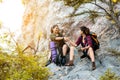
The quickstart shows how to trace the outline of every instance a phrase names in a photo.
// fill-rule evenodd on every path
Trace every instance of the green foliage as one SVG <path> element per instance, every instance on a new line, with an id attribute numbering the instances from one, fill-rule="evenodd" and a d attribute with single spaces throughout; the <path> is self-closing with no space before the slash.
<path id="1" fill-rule="evenodd" d="M 108 69 L 103 76 L 101 76 L 99 80 L 120 80 L 120 76 L 117 76 L 113 71 L 112 73 L 110 69 Z"/>
<path id="2" fill-rule="evenodd" d="M 70 14 L 70 16 L 68 17 L 79 16 L 84 14 L 88 14 L 89 19 L 94 23 L 95 23 L 95 19 L 99 17 L 99 15 L 100 17 L 102 13 L 100 12 L 89 10 L 88 11 L 84 11 L 80 13 L 74 14 Z"/>
<path id="3" fill-rule="evenodd" d="M 47 52 L 44 52 L 44 54 L 40 53 L 42 54 L 38 56 L 39 55 L 34 55 L 30 53 L 26 54 L 21 51 L 23 51 L 23 47 L 24 45 L 18 43 L 14 40 L 13 35 L 12 33 L 8 32 L 3 32 L 5 33 L 0 33 L 0 80 L 48 80 L 48 76 L 50 75 L 49 69 L 45 67 L 46 59 L 47 61 L 45 54 L 47 54 Z M 5 46 L 7 47 L 4 47 Z"/>
<path id="4" fill-rule="evenodd" d="M 1 53 L 0 56 L 0 80 L 47 80 L 49 75 L 49 71 L 48 70 L 44 65 L 45 65 L 44 63 L 40 63 L 39 61 L 39 57 L 37 56 L 30 55 L 12 56 L 7 54 Z M 43 61 L 45 61 L 44 59 Z"/>
<path id="5" fill-rule="evenodd" d="M 15 47 L 15 42 L 13 40 L 11 36 L 14 34 L 9 32 L 8 31 L 4 32 L 1 31 L 0 36 L 0 47 L 3 49 L 0 49 L 1 52 L 6 52 L 4 53 L 9 52 L 9 54 L 13 53 L 11 52 L 14 51 L 16 46 Z"/>
<path id="6" fill-rule="evenodd" d="M 67 15 L 70 17 L 79 16 L 86 13 L 87 11 L 87 14 L 89 12 L 89 13 L 88 19 L 89 17 L 94 24 L 95 19 L 100 16 L 107 16 L 107 18 L 110 22 L 111 20 L 111 24 L 115 25 L 116 28 L 115 28 L 118 33 L 120 34 L 120 23 L 118 22 L 120 22 L 119 18 L 120 14 L 120 10 L 116 8 L 115 10 L 116 5 L 118 5 L 120 1 L 120 0 L 61 0 L 65 2 L 63 3 L 68 6 L 74 7 L 75 8 L 73 13 L 71 14 L 69 15 L 71 16 Z M 77 13 L 78 14 L 75 13 L 80 6 L 84 4 L 85 4 L 88 3 L 94 5 L 103 11 L 102 14 L 97 14 L 100 12 L 93 10 L 90 11 L 94 12 L 98 12 L 96 13 L 92 13 L 85 9 L 84 8 L 83 12 Z M 100 2 L 107 6 L 109 8 L 105 9 L 107 8 L 102 5 L 98 3 Z M 54 0 L 57 1 L 62 1 L 60 0 Z"/>
<path id="7" fill-rule="evenodd" d="M 80 5 L 87 3 L 93 2 L 95 0 L 63 0 L 65 5 L 74 7 L 75 11 L 76 10 L 80 7 Z M 75 14 L 73 13 L 68 16 L 70 17 L 79 16 L 87 13 L 88 14 L 90 15 L 88 16 L 94 24 L 95 20 L 93 19 L 96 19 L 99 15 L 101 13 L 93 10 L 88 10 L 90 9 L 87 10 L 83 10 L 85 11 Z M 59 1 L 61 0 L 57 0 L 55 1 Z"/>
<path id="8" fill-rule="evenodd" d="M 109 49 L 106 50 L 109 52 L 110 52 L 115 56 L 120 56 L 120 51 L 117 51 L 119 50 L 109 48 Z"/>
<path id="9" fill-rule="evenodd" d="M 95 23 L 95 19 L 100 16 L 100 12 L 95 11 L 91 11 L 90 9 L 89 16 L 89 20 L 90 18 L 92 22 Z"/>
<path id="10" fill-rule="evenodd" d="M 79 7 L 81 5 L 85 3 L 88 3 L 95 0 L 63 0 L 65 5 L 74 7 L 75 9 Z M 54 0 L 57 1 L 62 1 L 60 0 Z"/>

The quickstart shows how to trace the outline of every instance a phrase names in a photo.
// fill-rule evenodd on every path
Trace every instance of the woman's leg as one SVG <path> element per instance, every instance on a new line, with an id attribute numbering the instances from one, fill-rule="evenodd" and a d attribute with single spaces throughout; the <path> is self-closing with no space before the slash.
<path id="1" fill-rule="evenodd" d="M 64 44 L 61 50 L 62 52 L 62 57 L 61 64 L 64 66 L 66 63 L 66 57 L 65 57 L 67 53 L 68 47 L 66 44 Z"/>
<path id="2" fill-rule="evenodd" d="M 73 66 L 74 65 L 73 61 L 74 63 L 74 47 L 70 47 L 70 59 L 68 63 L 64 65 L 69 66 Z"/>
<path id="3" fill-rule="evenodd" d="M 74 56 L 74 47 L 70 47 L 70 61 L 73 60 Z M 63 47 L 63 56 L 65 56 L 67 52 L 68 47 L 69 46 L 65 45 Z"/>
<path id="4" fill-rule="evenodd" d="M 88 54 L 90 57 L 92 62 L 95 62 L 94 52 L 92 48 L 90 47 L 88 50 Z"/>
<path id="5" fill-rule="evenodd" d="M 62 50 L 63 52 L 63 56 L 66 56 L 68 48 L 69 47 L 65 44 L 64 43 Z"/>
<path id="6" fill-rule="evenodd" d="M 92 47 L 91 46 L 88 50 L 88 55 L 90 56 L 92 63 L 92 70 L 95 70 L 96 69 L 95 60 L 94 52 Z"/>
<path id="7" fill-rule="evenodd" d="M 74 47 L 70 47 L 70 61 L 73 61 L 74 59 Z"/>

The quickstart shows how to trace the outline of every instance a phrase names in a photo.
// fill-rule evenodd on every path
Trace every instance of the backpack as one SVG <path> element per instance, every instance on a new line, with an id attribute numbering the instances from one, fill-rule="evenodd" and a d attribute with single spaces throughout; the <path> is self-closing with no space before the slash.
<path id="1" fill-rule="evenodd" d="M 50 43 L 51 55 L 51 62 L 53 62 L 57 65 L 60 66 L 65 64 L 62 62 L 62 55 L 58 53 L 60 53 L 58 49 L 57 47 L 56 49 L 56 45 L 54 41 L 51 41 Z"/>
<path id="2" fill-rule="evenodd" d="M 55 42 L 51 41 L 50 44 L 51 56 L 51 61 L 55 63 L 56 61 L 57 54 L 57 50 L 55 44 Z"/>
<path id="3" fill-rule="evenodd" d="M 92 32 L 90 32 L 90 35 L 92 39 L 92 42 L 94 51 L 95 51 L 100 48 L 100 44 L 97 38 L 97 37 L 96 33 Z"/>

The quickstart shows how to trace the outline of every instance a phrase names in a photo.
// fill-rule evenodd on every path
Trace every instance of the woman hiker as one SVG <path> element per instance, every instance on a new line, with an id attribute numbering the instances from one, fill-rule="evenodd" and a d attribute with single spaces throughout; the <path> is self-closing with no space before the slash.
<path id="1" fill-rule="evenodd" d="M 95 70 L 96 69 L 95 60 L 94 52 L 93 48 L 92 41 L 90 34 L 90 31 L 87 27 L 83 26 L 81 27 L 80 28 L 80 35 L 81 35 L 76 42 L 77 43 L 75 43 L 70 40 L 68 40 L 66 41 L 70 41 L 69 42 L 72 46 L 76 47 L 81 44 L 82 48 L 80 49 L 83 51 L 83 55 L 80 57 L 83 58 L 87 56 L 91 59 L 92 65 L 92 70 Z"/>
<path id="2" fill-rule="evenodd" d="M 59 25 L 54 25 L 51 29 L 51 33 L 50 37 L 51 41 L 54 41 L 59 52 L 60 55 L 61 53 L 62 57 L 62 64 L 68 66 L 73 66 L 74 65 L 73 62 L 74 53 L 73 50 L 74 52 L 74 47 L 70 47 L 69 49 L 68 45 L 64 42 L 68 40 L 68 38 L 63 36 L 61 32 L 60 34 L 60 30 L 58 26 Z M 66 58 L 65 57 L 67 53 L 69 53 L 70 51 L 70 61 L 68 63 L 70 64 L 65 64 L 66 62 Z"/>

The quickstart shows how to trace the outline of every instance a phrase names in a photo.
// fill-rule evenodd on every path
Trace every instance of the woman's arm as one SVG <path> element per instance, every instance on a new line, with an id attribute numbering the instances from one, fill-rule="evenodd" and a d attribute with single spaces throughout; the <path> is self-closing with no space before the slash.
<path id="1" fill-rule="evenodd" d="M 72 46 L 77 47 L 77 44 L 70 40 L 69 41 L 69 42 Z"/>
<path id="2" fill-rule="evenodd" d="M 52 34 L 51 33 L 50 38 L 52 41 L 57 40 L 63 40 L 65 38 L 63 36 L 57 37 L 55 36 L 57 35 Z"/>
<path id="3" fill-rule="evenodd" d="M 92 40 L 90 36 L 87 36 L 86 40 L 87 38 L 87 44 L 89 45 L 83 48 L 81 48 L 81 50 L 85 50 L 90 48 L 91 46 L 92 48 Z"/>
<path id="4" fill-rule="evenodd" d="M 88 46 L 81 48 L 82 51 L 90 48 L 89 44 Z"/>
<path id="5" fill-rule="evenodd" d="M 68 42 L 73 46 L 76 47 L 81 43 L 82 39 L 81 35 L 76 42 L 74 42 L 69 39 L 68 38 Z"/>
<path id="6" fill-rule="evenodd" d="M 64 40 L 64 37 L 56 37 L 55 40 Z"/>
<path id="7" fill-rule="evenodd" d="M 56 37 L 55 40 L 60 40 L 69 41 L 68 37 Z"/>

